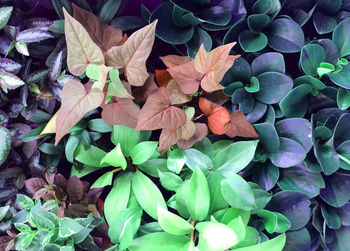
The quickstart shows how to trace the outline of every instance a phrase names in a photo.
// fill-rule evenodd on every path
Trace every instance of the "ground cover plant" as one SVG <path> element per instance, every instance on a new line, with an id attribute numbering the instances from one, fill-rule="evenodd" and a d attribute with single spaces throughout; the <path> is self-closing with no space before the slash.
<path id="1" fill-rule="evenodd" d="M 321 0 L 187 0 L 142 1 L 130 0 L 70 1 L 0 0 L 0 250 L 197 250 L 201 251 L 240 250 L 349 250 L 350 226 L 350 147 L 349 122 L 350 92 L 350 5 L 348 0 L 325 1 Z"/>

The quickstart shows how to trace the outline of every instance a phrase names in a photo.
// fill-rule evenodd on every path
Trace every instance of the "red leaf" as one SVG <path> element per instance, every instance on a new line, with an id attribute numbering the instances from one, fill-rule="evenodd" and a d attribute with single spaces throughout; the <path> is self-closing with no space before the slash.
<path id="1" fill-rule="evenodd" d="M 172 78 L 172 77 L 167 70 L 155 70 L 156 76 L 156 78 L 157 82 L 160 87 L 165 87 L 169 84 L 168 83 Z"/>
<path id="2" fill-rule="evenodd" d="M 47 183 L 44 179 L 40 178 L 30 178 L 24 182 L 26 187 L 31 193 L 35 194 L 39 189 L 44 188 L 47 184 Z"/>
<path id="3" fill-rule="evenodd" d="M 102 22 L 100 19 L 90 12 L 83 9 L 77 6 L 73 3 L 74 18 L 81 24 L 82 24 L 89 34 L 91 38 L 101 49 L 105 53 L 109 49 L 114 46 L 121 45 L 123 37 L 122 35 L 122 31 L 116 29 Z"/>
<path id="4" fill-rule="evenodd" d="M 253 138 L 257 138 L 259 137 L 254 128 L 248 121 L 243 113 L 239 111 L 235 111 L 235 112 L 231 114 L 231 118 L 230 122 L 225 125 L 223 129 L 224 129 L 225 134 L 232 138 L 237 136 Z"/>
<path id="5" fill-rule="evenodd" d="M 145 102 L 150 94 L 157 89 L 158 89 L 158 87 L 154 81 L 154 74 L 150 74 L 149 78 L 146 81 L 144 85 L 140 87 L 136 87 L 133 92 L 134 99 L 135 103 L 139 104 Z"/>
<path id="6" fill-rule="evenodd" d="M 55 144 L 56 146 L 63 136 L 67 133 L 82 119 L 84 115 L 95 108 L 99 107 L 104 98 L 104 95 L 100 89 L 94 88 L 87 93 L 83 84 L 76 80 L 70 80 L 64 84 L 61 97 L 62 103 L 60 109 L 58 110 L 56 122 L 56 137 Z"/>
<path id="7" fill-rule="evenodd" d="M 201 97 L 199 101 L 199 106 L 202 111 L 208 118 L 208 126 L 209 128 L 214 134 L 221 135 L 225 134 L 223 127 L 230 121 L 231 117 L 227 109 L 212 102 L 202 97 Z"/>
<path id="8" fill-rule="evenodd" d="M 202 123 L 195 123 L 196 129 L 195 134 L 190 138 L 188 140 L 182 139 L 177 142 L 177 144 L 181 150 L 186 150 L 192 147 L 195 143 L 203 140 L 208 134 L 208 128 L 206 124 Z"/>
<path id="9" fill-rule="evenodd" d="M 148 98 L 145 104 L 139 113 L 138 122 L 135 130 L 148 130 L 167 129 L 171 131 L 174 131 L 186 123 L 186 115 L 184 111 L 178 107 L 172 106 L 170 92 L 167 88 L 161 87 L 152 93 Z"/>
<path id="10" fill-rule="evenodd" d="M 163 62 L 168 68 L 184 64 L 192 60 L 187 56 L 170 55 L 166 55 L 168 56 L 160 57 L 160 58 Z"/>
<path id="11" fill-rule="evenodd" d="M 169 68 L 168 71 L 170 74 L 176 81 L 179 85 L 182 91 L 186 94 L 193 94 L 197 92 L 199 87 L 200 82 L 203 76 L 203 74 L 196 71 L 194 67 L 194 61 L 189 61 L 187 63 Z"/>
<path id="12" fill-rule="evenodd" d="M 139 109 L 131 99 L 117 99 L 117 102 L 108 104 L 108 105 L 103 108 L 102 117 L 106 124 L 111 125 L 122 125 L 130 127 L 135 128 L 137 124 L 137 120 L 139 115 Z"/>

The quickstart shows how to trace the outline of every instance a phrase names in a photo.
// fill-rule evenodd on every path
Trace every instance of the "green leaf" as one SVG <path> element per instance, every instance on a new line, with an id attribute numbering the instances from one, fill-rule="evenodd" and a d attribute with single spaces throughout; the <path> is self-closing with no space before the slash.
<path id="1" fill-rule="evenodd" d="M 208 215 L 210 204 L 210 193 L 208 183 L 206 178 L 201 169 L 197 165 L 194 170 L 191 178 L 189 181 L 189 186 L 186 201 L 187 208 L 193 220 L 204 220 Z"/>
<path id="2" fill-rule="evenodd" d="M 251 161 L 253 159 L 258 142 L 258 140 L 253 141 L 245 141 L 237 142 L 232 144 L 228 147 L 218 153 L 213 160 L 213 165 L 215 169 L 224 175 L 227 173 L 236 173 L 240 171 L 246 167 Z"/>
<path id="3" fill-rule="evenodd" d="M 210 205 L 209 214 L 211 214 L 222 209 L 228 208 L 228 204 L 225 200 L 222 194 L 221 189 L 220 181 L 224 178 L 223 177 L 221 173 L 216 171 L 213 171 L 209 173 L 208 178 L 207 177 L 210 193 Z"/>
<path id="4" fill-rule="evenodd" d="M 34 203 L 32 199 L 22 194 L 17 194 L 17 198 L 18 202 L 21 206 L 21 207 L 27 211 L 31 210 L 34 205 Z"/>
<path id="5" fill-rule="evenodd" d="M 67 160 L 71 163 L 75 162 L 74 161 L 74 154 L 75 150 L 77 147 L 79 143 L 79 138 L 73 135 L 70 135 L 65 146 L 65 153 Z"/>
<path id="6" fill-rule="evenodd" d="M 154 141 L 144 141 L 146 142 L 141 142 L 136 145 L 132 148 L 130 152 L 130 156 L 132 159 L 134 165 L 138 165 L 142 164 L 152 157 L 157 148 L 158 142 Z"/>
<path id="7" fill-rule="evenodd" d="M 59 237 L 62 238 L 66 238 L 78 233 L 84 229 L 84 227 L 78 223 L 78 222 L 73 219 L 66 217 L 64 218 L 62 218 L 59 223 Z"/>
<path id="8" fill-rule="evenodd" d="M 103 164 L 107 164 L 112 166 L 115 167 L 122 167 L 123 170 L 125 170 L 127 166 L 127 163 L 125 158 L 123 154 L 119 142 L 118 145 L 111 151 L 104 156 L 101 161 L 101 165 Z"/>
<path id="9" fill-rule="evenodd" d="M 8 211 L 10 207 L 9 205 L 1 207 L 0 208 L 0 222 L 4 219 L 7 214 Z"/>
<path id="10" fill-rule="evenodd" d="M 140 131 L 135 132 L 134 128 L 127 127 L 122 125 L 114 125 L 113 127 L 113 131 L 111 136 L 111 140 L 113 144 L 117 146 L 119 142 L 121 149 L 125 157 L 129 157 L 131 149 L 139 142 L 140 136 Z"/>
<path id="11" fill-rule="evenodd" d="M 122 1 L 120 0 L 108 0 L 103 6 L 101 10 L 99 15 L 101 20 L 106 23 L 112 20 L 113 18 L 117 13 L 122 3 Z"/>
<path id="12" fill-rule="evenodd" d="M 0 136 L 1 140 L 0 145 L 0 166 L 4 163 L 7 158 L 7 157 L 10 152 L 11 148 L 11 144 L 12 140 L 11 135 L 8 129 L 4 127 L 0 127 Z"/>
<path id="13" fill-rule="evenodd" d="M 332 35 L 332 39 L 334 43 L 335 43 L 337 47 L 339 52 L 339 56 L 342 57 L 346 56 L 350 54 L 350 31 L 349 33 L 350 18 L 346 18 L 346 19 L 339 23 L 335 28 Z"/>
<path id="14" fill-rule="evenodd" d="M 106 173 L 97 179 L 94 183 L 90 188 L 90 189 L 97 188 L 101 188 L 112 184 L 113 174 L 113 172 L 108 172 Z"/>
<path id="15" fill-rule="evenodd" d="M 185 156 L 184 151 L 180 150 L 182 149 L 176 148 L 178 149 L 173 150 L 168 154 L 167 159 L 167 166 L 169 170 L 178 174 L 180 173 L 185 163 Z"/>
<path id="16" fill-rule="evenodd" d="M 273 251 L 282 251 L 284 246 L 286 242 L 286 235 L 284 234 L 282 234 L 270 240 L 252 246 L 235 249 L 235 251 L 264 251 L 268 250 Z"/>
<path id="17" fill-rule="evenodd" d="M 128 247 L 130 251 L 143 251 L 147 250 L 158 251 L 178 251 L 191 239 L 187 236 L 180 236 L 172 235 L 168 233 L 164 232 L 155 232 L 157 233 L 153 233 L 145 235 L 132 241 L 131 245 Z"/>
<path id="18" fill-rule="evenodd" d="M 335 67 L 331 64 L 326 62 L 321 62 L 320 65 L 321 66 L 317 68 L 317 73 L 320 78 L 322 78 L 322 76 L 334 71 L 335 71 Z M 341 71 L 342 67 L 338 70 Z"/>
<path id="19" fill-rule="evenodd" d="M 166 209 L 166 204 L 162 194 L 156 185 L 146 176 L 142 172 L 136 171 L 132 178 L 132 189 L 140 206 L 152 217 L 157 220 L 157 203 L 161 206 Z"/>
<path id="20" fill-rule="evenodd" d="M 160 180 L 162 186 L 168 190 L 173 191 L 177 191 L 183 182 L 183 180 L 177 175 L 170 172 L 163 172 L 159 170 L 158 171 L 158 172 Z"/>
<path id="21" fill-rule="evenodd" d="M 337 94 L 337 102 L 338 106 L 341 110 L 345 110 L 350 107 L 350 92 L 348 90 L 341 88 L 339 88 Z"/>
<path id="22" fill-rule="evenodd" d="M 268 42 L 268 40 L 265 34 L 261 32 L 255 32 L 250 30 L 246 30 L 242 32 L 241 32 L 238 38 L 240 44 L 242 48 L 245 52 L 255 52 L 261 50 L 265 48 Z"/>
<path id="23" fill-rule="evenodd" d="M 8 7 L 4 7 L 0 8 L 0 30 L 6 25 L 11 15 L 13 8 L 12 6 Z"/>
<path id="24" fill-rule="evenodd" d="M 221 188 L 223 196 L 227 202 L 229 204 L 233 207 L 245 210 L 251 210 L 255 208 L 254 194 L 251 188 L 247 182 L 240 176 L 236 174 L 232 173 L 230 174 L 226 174 L 224 179 L 221 180 Z"/>
<path id="25" fill-rule="evenodd" d="M 186 203 L 187 199 L 188 201 L 189 187 L 189 180 L 185 180 L 176 193 L 175 199 L 176 201 L 176 208 L 180 215 L 185 218 L 189 218 L 190 216 Z"/>
<path id="26" fill-rule="evenodd" d="M 15 223 L 14 225 L 16 228 L 17 229 L 21 232 L 24 233 L 31 232 L 32 230 L 28 225 L 21 223 Z"/>
<path id="27" fill-rule="evenodd" d="M 114 214 L 114 217 L 111 222 L 109 226 L 108 234 L 112 242 L 116 244 L 120 243 L 120 250 L 126 249 L 130 244 L 137 232 L 139 228 L 141 222 L 142 212 L 142 208 L 129 208 L 121 210 L 118 214 Z"/>
<path id="28" fill-rule="evenodd" d="M 319 64 L 325 60 L 325 51 L 321 45 L 315 44 L 307 44 L 302 48 L 300 56 L 300 65 L 305 74 L 312 76 L 316 76 L 317 74 L 317 68 L 321 65 Z"/>
<path id="29" fill-rule="evenodd" d="M 106 124 L 103 119 L 93 119 L 88 121 L 88 128 L 93 131 L 98 132 L 99 132 L 103 133 L 110 132 L 113 130 L 113 127 L 109 125 Z"/>
<path id="30" fill-rule="evenodd" d="M 255 93 L 259 91 L 260 87 L 258 78 L 257 78 L 253 76 L 253 78 L 252 76 L 250 80 L 250 84 L 249 86 L 245 86 L 244 89 L 249 92 L 251 93 Z"/>
<path id="31" fill-rule="evenodd" d="M 89 64 L 86 69 L 86 76 L 91 79 L 94 80 L 99 80 L 100 78 L 100 73 L 99 75 L 100 71 L 101 65 L 91 64 Z"/>
<path id="32" fill-rule="evenodd" d="M 157 159 L 153 159 L 149 160 L 138 166 L 138 168 L 150 175 L 154 177 L 159 177 L 159 175 L 158 171 L 164 172 L 168 172 L 169 171 L 166 166 L 166 164 L 167 160 L 165 159 L 155 158 Z"/>
<path id="33" fill-rule="evenodd" d="M 158 212 L 158 221 L 162 229 L 166 232 L 170 234 L 177 235 L 184 235 L 189 233 L 193 230 L 193 226 L 188 222 L 182 218 L 166 210 L 162 207 L 159 204 L 157 208 Z"/>
<path id="34" fill-rule="evenodd" d="M 92 145 L 86 150 L 84 148 L 80 143 L 76 149 L 75 155 L 76 153 L 75 159 L 80 162 L 86 165 L 96 167 L 103 167 L 110 166 L 107 164 L 101 164 L 101 160 L 106 156 L 106 152 L 101 149 L 97 147 Z"/>
<path id="35" fill-rule="evenodd" d="M 26 43 L 19 41 L 15 43 L 15 47 L 18 52 L 25 56 L 29 56 L 29 53 Z"/>
<path id="36" fill-rule="evenodd" d="M 110 226 L 115 215 L 119 213 L 119 212 L 127 207 L 129 200 L 130 193 L 131 189 L 131 185 L 132 173 L 125 173 L 123 174 L 118 176 L 115 180 L 112 188 L 105 200 L 104 208 L 104 212 L 106 219 Z"/>
<path id="37" fill-rule="evenodd" d="M 245 240 L 244 239 L 246 235 L 246 225 L 243 221 L 241 216 L 239 216 L 237 217 L 227 224 L 227 226 L 231 228 L 236 234 L 239 242 L 243 240 Z"/>
<path id="38" fill-rule="evenodd" d="M 197 166 L 198 167 L 202 170 L 203 173 L 207 174 L 209 170 L 213 168 L 213 166 L 212 162 L 208 156 L 195 149 L 189 149 L 184 152 L 185 154 L 185 158 L 186 164 L 193 172 Z"/>
<path id="39" fill-rule="evenodd" d="M 188 243 L 184 245 L 180 251 L 200 251 L 195 245 L 193 241 L 189 241 Z"/>
<path id="40" fill-rule="evenodd" d="M 112 69 L 109 73 L 110 78 L 111 82 L 108 85 L 107 96 L 114 96 L 120 98 L 134 98 L 129 93 L 125 86 L 122 83 L 119 77 L 119 71 L 116 69 Z"/>
<path id="41" fill-rule="evenodd" d="M 201 222 L 196 225 L 196 228 L 200 234 L 198 246 L 199 250 L 204 251 L 220 251 L 225 250 L 233 246 L 238 243 L 238 238 L 236 233 L 229 227 L 221 223 L 213 222 Z"/>

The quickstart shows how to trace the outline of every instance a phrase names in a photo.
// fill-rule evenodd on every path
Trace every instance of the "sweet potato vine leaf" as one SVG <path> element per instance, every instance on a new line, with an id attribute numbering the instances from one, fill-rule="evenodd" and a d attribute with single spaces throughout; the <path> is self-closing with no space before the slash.
<path id="1" fill-rule="evenodd" d="M 231 114 L 231 118 L 230 122 L 225 125 L 223 129 L 226 135 L 232 138 L 237 136 L 253 138 L 257 138 L 259 137 L 254 128 L 248 121 L 243 113 L 239 111 L 235 111 L 235 112 Z"/>
<path id="2" fill-rule="evenodd" d="M 104 58 L 103 54 L 101 50 L 94 42 L 89 35 L 89 34 L 81 24 L 71 16 L 68 13 L 64 8 L 63 10 L 65 18 L 65 37 L 66 39 L 68 52 L 67 57 L 67 62 L 69 71 L 74 75 L 79 76 L 83 74 L 86 70 L 87 66 L 92 63 L 95 64 L 104 64 Z"/>
<path id="3" fill-rule="evenodd" d="M 167 67 L 169 68 L 184 64 L 191 61 L 191 60 L 192 59 L 187 56 L 169 55 L 161 57 L 160 58 Z"/>
<path id="4" fill-rule="evenodd" d="M 139 104 L 145 102 L 149 96 L 152 92 L 158 89 L 158 87 L 155 82 L 154 79 L 154 74 L 150 73 L 150 75 L 148 79 L 146 81 L 144 85 L 140 87 L 136 87 L 133 91 L 133 95 L 135 99 L 134 98 L 135 103 Z"/>
<path id="5" fill-rule="evenodd" d="M 231 49 L 236 43 L 234 42 L 232 43 L 220 46 L 209 52 L 204 49 L 204 45 L 202 44 L 194 60 L 194 66 L 197 71 L 205 75 L 201 81 L 201 85 L 202 89 L 208 92 L 211 92 L 222 89 L 224 88 L 219 83 L 222 79 L 227 70 L 233 65 L 235 59 L 240 56 L 233 56 L 229 55 Z"/>
<path id="6" fill-rule="evenodd" d="M 125 68 L 126 77 L 129 83 L 134 86 L 142 86 L 145 82 L 149 75 L 146 68 L 146 61 L 151 52 L 155 37 L 155 31 L 157 20 L 141 29 L 133 33 L 123 45 L 119 46 L 115 46 L 108 50 L 105 56 L 107 65 L 112 66 L 118 68 Z"/>
<path id="7" fill-rule="evenodd" d="M 101 90 L 97 88 L 93 88 L 88 92 L 83 84 L 76 80 L 70 80 L 64 84 L 62 92 L 62 103 L 60 108 L 57 113 L 56 126 L 56 137 L 55 144 L 57 145 L 61 138 L 81 120 L 85 114 L 94 109 L 100 106 L 104 98 L 104 94 Z"/>
<path id="8" fill-rule="evenodd" d="M 141 110 L 138 118 L 138 122 L 135 130 L 148 130 L 167 129 L 171 131 L 174 131 L 186 123 L 186 116 L 185 112 L 181 109 L 172 105 L 170 90 L 164 87 L 160 87 L 160 88 L 150 94 L 145 104 Z"/>
<path id="9" fill-rule="evenodd" d="M 203 140 L 208 134 L 208 128 L 206 124 L 202 123 L 195 123 L 196 129 L 196 130 L 193 136 L 188 139 L 182 139 L 177 142 L 178 147 L 183 150 L 186 150 L 192 147 L 195 143 Z"/>
<path id="10" fill-rule="evenodd" d="M 120 45 L 123 41 L 122 31 L 114 28 L 102 22 L 100 19 L 90 12 L 83 9 L 79 7 L 72 3 L 74 13 L 74 17 L 79 23 L 83 25 L 86 30 L 89 34 L 92 40 L 99 46 L 101 50 L 105 53 L 114 46 Z"/>
<path id="11" fill-rule="evenodd" d="M 159 86 L 162 87 L 166 87 L 171 79 L 172 79 L 172 77 L 167 70 L 155 70 L 156 79 Z"/>
<path id="12" fill-rule="evenodd" d="M 171 80 L 168 84 L 166 88 L 169 89 L 171 98 L 172 105 L 181 104 L 187 103 L 187 102 L 191 101 L 191 97 L 183 93 L 177 82 L 175 80 Z"/>
<path id="13" fill-rule="evenodd" d="M 116 98 L 117 102 L 111 103 L 106 106 L 103 108 L 102 117 L 106 124 L 111 125 L 122 125 L 130 127 L 135 128 L 137 124 L 139 113 L 139 109 L 132 100 L 132 99 L 123 98 L 121 99 L 117 99 Z"/>

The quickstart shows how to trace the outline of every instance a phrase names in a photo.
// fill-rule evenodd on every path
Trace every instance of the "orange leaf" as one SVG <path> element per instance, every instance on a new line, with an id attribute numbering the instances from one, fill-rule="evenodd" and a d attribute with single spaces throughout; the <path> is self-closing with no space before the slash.
<path id="1" fill-rule="evenodd" d="M 133 99 L 128 99 L 125 98 L 121 99 L 117 99 L 117 102 L 108 104 L 108 105 L 104 107 L 102 113 L 102 117 L 106 124 L 111 125 L 122 125 L 130 127 L 135 128 L 137 124 L 138 115 L 139 113 L 139 109 L 132 100 Z"/>
<path id="2" fill-rule="evenodd" d="M 234 111 L 236 112 L 232 113 L 230 122 L 225 125 L 223 129 L 224 129 L 225 134 L 232 138 L 237 136 L 253 138 L 257 138 L 259 137 L 254 128 L 248 121 L 243 113 L 239 111 Z"/>
<path id="3" fill-rule="evenodd" d="M 56 136 L 55 145 L 57 145 L 61 138 L 67 133 L 82 119 L 85 114 L 94 109 L 100 106 L 104 98 L 104 94 L 101 90 L 97 88 L 92 88 L 88 93 L 85 87 L 77 80 L 70 80 L 64 84 L 61 97 L 62 103 L 60 108 L 57 113 L 56 126 Z"/>
<path id="4" fill-rule="evenodd" d="M 168 71 L 166 70 L 155 70 L 156 78 L 157 82 L 160 87 L 165 87 L 169 84 L 168 83 L 172 78 Z"/>
<path id="5" fill-rule="evenodd" d="M 192 60 L 187 56 L 170 55 L 166 55 L 168 56 L 160 57 L 160 58 L 163 62 L 168 68 L 184 64 Z"/>

